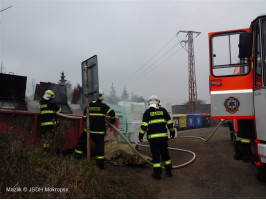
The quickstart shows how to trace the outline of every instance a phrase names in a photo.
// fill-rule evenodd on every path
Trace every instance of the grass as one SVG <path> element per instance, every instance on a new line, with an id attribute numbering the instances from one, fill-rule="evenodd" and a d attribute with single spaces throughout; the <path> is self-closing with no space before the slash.
<path id="1" fill-rule="evenodd" d="M 53 198 L 67 199 L 68 198 L 75 199 L 79 198 L 88 199 L 96 198 L 107 199 L 117 199 L 119 198 L 124 199 L 133 198 L 133 195 L 130 184 L 123 174 L 118 174 L 110 169 L 107 169 L 103 171 L 95 167 L 95 161 L 88 162 L 87 160 L 76 160 L 71 156 L 61 155 L 61 156 L 55 153 L 44 153 L 41 148 L 25 142 L 22 136 L 3 133 L 0 133 L 0 198 L 8 198 L 10 199 L 15 198 L 19 199 L 20 198 L 42 198 L 46 199 Z M 35 189 L 31 193 L 29 189 Z M 23 191 L 26 187 L 27 191 Z"/>

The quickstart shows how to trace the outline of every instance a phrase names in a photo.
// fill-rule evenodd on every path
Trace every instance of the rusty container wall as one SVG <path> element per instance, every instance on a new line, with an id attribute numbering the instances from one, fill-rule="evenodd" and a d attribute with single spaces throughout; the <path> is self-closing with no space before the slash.
<path id="1" fill-rule="evenodd" d="M 0 109 L 0 133 L 5 133 L 20 134 L 27 138 L 31 140 L 35 140 L 38 129 L 37 122 L 38 124 L 38 113 L 32 113 L 27 111 L 11 110 L 4 109 Z"/>
<path id="2" fill-rule="evenodd" d="M 59 119 L 60 123 L 59 130 L 63 135 L 64 141 L 63 150 L 75 149 L 78 139 L 82 132 L 84 128 L 84 124 L 82 119 L 72 119 L 62 118 L 60 117 Z M 82 117 L 82 115 L 74 114 L 76 115 L 72 114 L 68 116 L 71 116 Z"/>

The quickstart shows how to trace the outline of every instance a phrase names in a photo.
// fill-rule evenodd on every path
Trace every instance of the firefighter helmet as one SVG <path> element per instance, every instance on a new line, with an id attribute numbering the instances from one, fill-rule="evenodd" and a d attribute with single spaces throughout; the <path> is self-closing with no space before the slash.
<path id="1" fill-rule="evenodd" d="M 99 100 L 103 100 L 103 96 L 104 94 L 103 90 L 99 89 Z"/>
<path id="2" fill-rule="evenodd" d="M 43 97 L 48 100 L 54 98 L 55 96 L 54 92 L 51 90 L 46 90 Z"/>
<path id="3" fill-rule="evenodd" d="M 156 95 L 152 95 L 149 99 L 148 103 L 149 107 L 159 108 L 160 99 L 159 101 L 159 99 Z"/>

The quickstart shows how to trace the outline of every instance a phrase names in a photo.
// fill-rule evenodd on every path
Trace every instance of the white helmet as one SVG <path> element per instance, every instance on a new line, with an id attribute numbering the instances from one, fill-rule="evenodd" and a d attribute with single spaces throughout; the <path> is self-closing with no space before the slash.
<path id="1" fill-rule="evenodd" d="M 99 89 L 99 100 L 103 100 L 103 96 L 104 94 L 103 90 Z"/>
<path id="2" fill-rule="evenodd" d="M 44 99 L 49 100 L 55 97 L 55 95 L 53 91 L 51 90 L 46 90 L 43 97 Z"/>
<path id="3" fill-rule="evenodd" d="M 157 109 L 159 108 L 160 99 L 159 101 L 159 99 L 156 95 L 152 95 L 149 99 L 148 103 L 149 107 L 153 107 Z"/>

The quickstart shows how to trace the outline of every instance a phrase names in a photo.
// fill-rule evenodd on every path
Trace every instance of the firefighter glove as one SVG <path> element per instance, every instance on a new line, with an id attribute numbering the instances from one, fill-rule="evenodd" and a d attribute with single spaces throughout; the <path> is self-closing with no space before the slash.
<path id="1" fill-rule="evenodd" d="M 113 118 L 111 118 L 110 121 L 111 124 L 114 124 L 116 121 L 115 117 Z"/>
<path id="2" fill-rule="evenodd" d="M 171 132 L 170 133 L 170 137 L 172 140 L 175 136 L 175 131 Z"/>
<path id="3" fill-rule="evenodd" d="M 143 134 L 139 133 L 139 141 L 142 142 L 143 140 Z"/>

